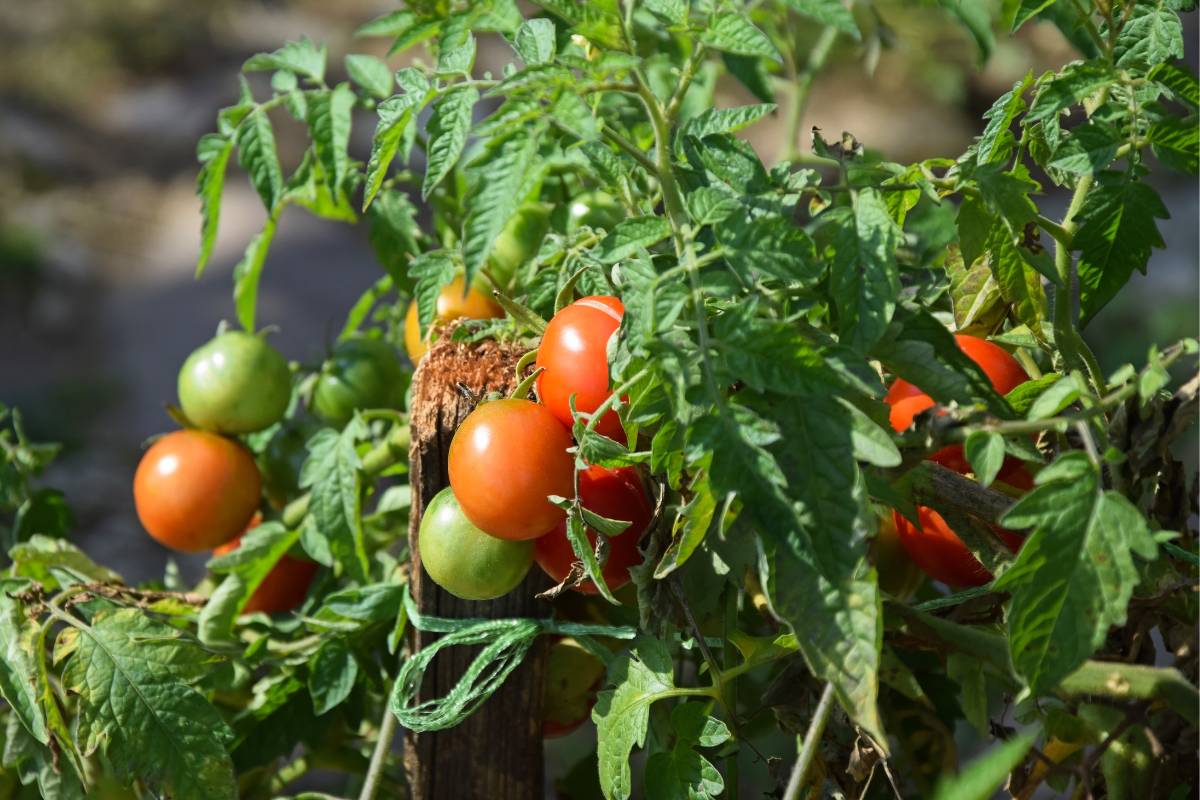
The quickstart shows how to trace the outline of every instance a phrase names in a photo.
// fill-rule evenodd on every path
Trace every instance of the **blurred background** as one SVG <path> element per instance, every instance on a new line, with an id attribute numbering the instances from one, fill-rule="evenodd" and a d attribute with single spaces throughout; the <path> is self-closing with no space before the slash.
<path id="1" fill-rule="evenodd" d="M 329 46 L 329 72 L 340 80 L 347 51 L 386 55 L 386 41 L 352 39 L 356 26 L 396 7 L 376 0 L 210 0 L 206 2 L 58 0 L 52 3 L 0 3 L 0 401 L 21 408 L 32 437 L 63 442 L 66 449 L 46 481 L 64 490 L 77 518 L 78 541 L 91 555 L 134 581 L 161 577 L 168 553 L 142 533 L 133 511 L 130 483 L 145 438 L 173 427 L 163 405 L 174 401 L 177 368 L 189 352 L 212 335 L 219 320 L 233 318 L 230 271 L 265 217 L 256 194 L 231 164 L 214 260 L 201 280 L 193 280 L 200 221 L 194 189 L 196 140 L 215 125 L 216 111 L 236 99 L 238 70 L 247 57 L 303 35 Z M 1031 67 L 1038 73 L 1072 59 L 1071 48 L 1050 25 L 1029 24 L 1015 40 L 1000 32 L 995 53 L 981 66 L 971 38 L 931 4 L 883 0 L 874 5 L 895 36 L 868 75 L 873 55 L 844 40 L 813 92 L 802 132 L 815 124 L 833 136 L 845 130 L 897 162 L 960 154 L 980 130 L 981 113 Z M 286 212 L 265 270 L 258 319 L 280 329 L 273 340 L 289 358 L 319 361 L 353 301 L 380 273 L 361 229 Z M 1168 246 L 1086 330 L 1107 369 L 1144 360 L 1148 345 L 1197 334 L 1197 185 L 1190 179 L 1158 184 L 1172 217 L 1161 225 Z M 782 112 L 749 130 L 750 141 L 768 162 L 784 153 Z M 303 133 L 283 115 L 274 118 L 285 168 L 295 163 Z M 498 73 L 512 53 L 499 39 L 483 38 L 477 68 Z M 374 123 L 357 118 L 351 151 L 365 162 Z M 754 101 L 729 83 L 718 92 L 720 106 Z M 1189 61 L 1195 62 L 1196 15 L 1188 15 Z M 204 557 L 182 562 L 185 577 L 198 577 Z M 1045 201 L 1053 216 L 1061 214 L 1066 198 L 1051 195 Z"/>

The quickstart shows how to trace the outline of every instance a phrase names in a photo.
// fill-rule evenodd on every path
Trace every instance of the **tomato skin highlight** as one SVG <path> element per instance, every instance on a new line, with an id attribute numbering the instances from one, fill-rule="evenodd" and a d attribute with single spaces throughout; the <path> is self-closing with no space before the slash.
<path id="1" fill-rule="evenodd" d="M 524 399 L 502 399 L 481 404 L 464 421 L 453 438 L 448 455 L 449 482 L 467 518 L 480 529 L 497 538 L 515 540 L 533 539 L 543 535 L 565 518 L 565 512 L 547 500 L 548 495 L 572 497 L 574 487 L 574 461 L 567 449 L 573 446 L 570 433 L 545 407 Z"/>
<path id="2" fill-rule="evenodd" d="M 202 429 L 218 433 L 239 434 L 262 430 L 279 421 L 286 411 L 291 393 L 291 373 L 284 357 L 260 336 L 243 331 L 230 331 L 219 335 L 192 352 L 181 367 L 177 387 L 181 408 L 191 423 Z"/>
<path id="3" fill-rule="evenodd" d="M 271 614 L 291 611 L 303 604 L 318 569 L 318 564 L 310 560 L 297 558 L 285 553 L 261 582 L 247 602 L 241 613 L 246 614 L 257 612 Z M 240 546 L 244 532 L 232 541 L 215 549 L 212 555 L 219 556 L 234 551 Z M 257 514 L 245 531 L 249 532 L 260 523 L 262 517 Z"/>
<path id="4" fill-rule="evenodd" d="M 143 455 L 134 477 L 134 500 L 139 519 L 149 534 L 166 547 L 185 552 L 199 552 L 213 549 L 232 540 L 244 530 L 259 506 L 261 485 L 260 475 L 250 452 L 240 444 L 217 434 L 195 430 L 180 430 L 161 437 Z"/>
<path id="5" fill-rule="evenodd" d="M 983 585 L 991 581 L 993 577 L 971 553 L 937 511 L 920 505 L 917 509 L 920 525 L 914 525 L 897 512 L 893 512 L 893 519 L 900 543 L 911 559 L 925 574 L 952 587 L 970 587 Z M 1029 379 L 1018 362 L 1001 347 L 980 338 L 957 333 L 956 341 L 965 354 L 980 367 L 998 393 L 1006 394 Z M 889 389 L 884 401 L 890 406 L 889 421 L 895 431 L 900 432 L 908 429 L 917 415 L 936 404 L 931 397 L 903 379 L 897 379 Z M 927 458 L 963 475 L 973 471 L 960 444 L 943 447 Z M 1006 457 L 997 479 L 1021 489 L 1032 488 L 1032 480 L 1019 458 Z M 1015 554 L 1024 538 L 996 526 L 991 527 Z"/>
<path id="6" fill-rule="evenodd" d="M 574 232 L 583 226 L 610 231 L 625 218 L 625 210 L 614 197 L 603 191 L 589 191 L 581 194 L 570 202 L 568 209 L 567 228 L 568 232 Z"/>
<path id="7" fill-rule="evenodd" d="M 618 329 L 624 312 L 624 306 L 618 298 L 609 296 L 588 296 L 560 310 L 550 321 L 543 333 L 535 366 L 545 368 L 536 381 L 538 397 L 565 426 L 573 425 L 569 398 L 575 394 L 576 409 L 582 413 L 593 413 L 611 395 L 607 349 L 609 340 Z M 594 427 L 598 433 L 616 440 L 623 440 L 623 430 L 617 413 L 610 408 Z"/>
<path id="8" fill-rule="evenodd" d="M 436 303 L 435 322 L 447 322 L 458 318 L 479 319 L 497 318 L 503 316 L 503 309 L 483 292 L 473 287 L 464 296 L 463 291 L 464 284 L 461 275 L 440 290 Z M 419 312 L 417 304 L 414 299 L 409 305 L 405 321 L 405 350 L 415 365 L 428 351 L 431 343 L 421 337 L 419 322 Z"/>
<path id="9" fill-rule="evenodd" d="M 468 600 L 490 600 L 507 594 L 521 583 L 533 563 L 533 542 L 505 540 L 490 536 L 472 523 L 463 512 L 459 502 L 450 487 L 442 490 L 431 500 L 422 517 L 419 529 L 418 542 L 421 563 L 426 572 L 443 589 L 457 597 Z"/>
<path id="10" fill-rule="evenodd" d="M 311 408 L 318 417 L 331 426 L 338 428 L 344 427 L 358 409 L 381 408 L 399 408 L 403 403 L 405 388 L 405 375 L 396 353 L 390 345 L 379 339 L 353 337 L 343 341 L 336 346 L 313 390 Z"/>
<path id="11" fill-rule="evenodd" d="M 636 470 L 630 467 L 611 469 L 599 466 L 590 466 L 579 477 L 579 494 L 582 506 L 605 518 L 629 521 L 630 525 L 618 535 L 609 538 L 610 545 L 609 556 L 602 573 L 608 587 L 614 591 L 631 582 L 629 568 L 641 564 L 642 558 L 638 545 L 651 520 L 652 508 Z M 535 557 L 542 570 L 557 583 L 565 579 L 577 558 L 566 535 L 565 519 L 535 542 Z M 598 594 L 594 581 L 585 580 L 574 590 L 587 594 Z M 599 533 L 589 528 L 586 535 L 594 548 Z"/>

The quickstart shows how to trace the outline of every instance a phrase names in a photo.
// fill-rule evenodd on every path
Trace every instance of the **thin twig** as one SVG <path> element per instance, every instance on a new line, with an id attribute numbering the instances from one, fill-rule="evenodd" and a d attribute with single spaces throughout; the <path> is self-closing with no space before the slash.
<path id="1" fill-rule="evenodd" d="M 813 761 L 833 704 L 833 684 L 827 682 L 805 736 L 804 741 L 783 796 L 783 800 L 798 800 L 801 788 L 805 785 L 811 765 Z"/>

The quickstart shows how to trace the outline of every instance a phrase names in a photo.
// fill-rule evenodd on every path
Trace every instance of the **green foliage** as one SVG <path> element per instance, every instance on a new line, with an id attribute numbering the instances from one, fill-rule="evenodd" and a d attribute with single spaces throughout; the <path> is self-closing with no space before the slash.
<path id="1" fill-rule="evenodd" d="M 903 796 L 988 797 L 1011 775 L 1064 792 L 1129 786 L 1145 769 L 1139 733 L 1159 736 L 1161 776 L 1194 791 L 1196 718 L 1194 482 L 1172 448 L 1196 418 L 1195 341 L 1151 349 L 1144 366 L 1104 375 L 1080 332 L 1164 243 L 1157 222 L 1168 217 L 1154 169 L 1196 174 L 1198 82 L 1184 65 L 1179 3 L 1012 0 L 994 20 L 986 3 L 930 2 L 986 59 L 1000 30 L 1053 25 L 1079 53 L 1069 64 L 1019 79 L 985 111 L 981 134 L 965 154 L 902 165 L 873 150 L 871 130 L 812 140 L 812 152 L 767 165 L 740 132 L 805 104 L 810 83 L 830 56 L 871 52 L 894 38 L 886 7 L 821 0 L 721 3 L 540 0 L 527 19 L 511 0 L 409 4 L 358 29 L 391 42 L 387 57 L 348 54 L 342 83 L 325 50 L 304 38 L 247 60 L 237 97 L 197 146 L 201 231 L 197 273 L 211 260 L 229 164 L 238 164 L 268 212 L 233 273 L 235 314 L 247 331 L 259 324 L 258 290 L 285 207 L 367 228 L 382 274 L 349 310 L 341 334 L 398 343 L 410 300 L 426 333 L 445 284 L 491 276 L 494 249 L 526 202 L 553 211 L 498 300 L 508 317 L 459 325 L 456 340 L 496 339 L 532 354 L 549 318 L 580 295 L 618 295 L 626 311 L 608 352 L 613 395 L 594 415 L 575 413 L 576 465 L 635 466 L 659 503 L 627 596 L 603 581 L 609 537 L 627 525 L 565 497 L 567 539 L 600 594 L 585 606 L 614 624 L 578 625 L 557 598 L 544 620 L 422 617 L 408 594 L 409 434 L 405 409 L 360 409 L 342 428 L 307 429 L 317 367 L 302 364 L 287 421 L 244 440 L 261 460 L 290 425 L 305 429 L 303 467 L 237 549 L 208 561 L 211 578 L 187 588 L 176 573 L 135 588 L 62 539 L 72 521 L 61 494 L 39 484 L 55 449 L 29 441 L 16 414 L 0 408 L 0 540 L 11 563 L 0 578 L 0 792 L 19 783 L 50 797 L 78 797 L 116 781 L 141 797 L 276 797 L 309 768 L 337 770 L 366 798 L 404 794 L 387 742 L 395 723 L 417 733 L 453 729 L 497 692 L 543 634 L 574 636 L 608 667 L 596 704 L 591 796 L 717 798 L 752 780 L 765 792 L 883 797 L 878 758 Z M 881 574 L 895 566 L 883 548 L 893 510 L 912 519 L 919 504 L 939 512 L 996 578 L 962 593 L 928 582 L 911 600 L 881 591 Z M 323 565 L 295 614 L 242 613 L 290 553 Z M 1031 380 L 1002 395 L 952 334 L 988 337 L 1016 356 Z M 466 674 L 440 698 L 418 694 L 438 652 L 457 645 L 477 648 Z M 937 404 L 905 431 L 892 430 L 884 390 L 898 378 L 917 386 Z M 961 721 L 985 738 L 1023 727 L 953 776 Z M 289 114 L 310 136 L 293 164 L 281 161 L 275 127 Z M 1038 761 L 1069 730 L 1084 753 L 1052 772 Z M 722 71 L 762 102 L 714 108 Z M 615 408 L 627 435 L 615 442 L 588 425 Z M 1172 665 L 1147 666 L 1150 631 L 1171 650 Z M 1041 199 L 1056 190 L 1070 195 L 1065 214 L 1052 220 Z M 482 52 L 513 54 L 495 76 L 476 67 Z M 742 746 L 765 756 L 751 777 L 737 769 Z M 1014 554 L 993 533 L 1001 523 L 1026 537 Z M 374 128 L 369 147 L 351 139 L 354 118 Z M 1036 488 L 1015 499 L 1023 472 L 1036 476 Z M 411 629 L 441 634 L 413 650 Z"/>

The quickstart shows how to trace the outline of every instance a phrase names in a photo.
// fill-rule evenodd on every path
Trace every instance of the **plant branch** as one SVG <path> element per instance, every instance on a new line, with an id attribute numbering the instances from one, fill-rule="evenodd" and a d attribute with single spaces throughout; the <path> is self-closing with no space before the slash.
<path id="1" fill-rule="evenodd" d="M 793 161 L 800 154 L 796 142 L 800 125 L 807 107 L 810 93 L 816 76 L 825 65 L 837 36 L 837 30 L 831 26 L 826 26 L 810 50 L 806 64 L 794 77 L 794 87 L 786 121 L 784 134 L 786 145 L 784 161 Z"/>
<path id="2" fill-rule="evenodd" d="M 361 791 L 359 795 L 359 800 L 373 800 L 377 792 L 383 777 L 385 768 L 397 727 L 397 720 L 391 710 L 386 696 L 384 702 L 384 713 L 380 724 L 379 733 Z"/>
<path id="3" fill-rule="evenodd" d="M 801 789 L 805 784 L 821 738 L 832 709 L 833 701 L 833 683 L 827 683 L 824 688 L 816 710 L 805 735 L 804 741 L 783 796 L 783 800 L 798 800 Z"/>

